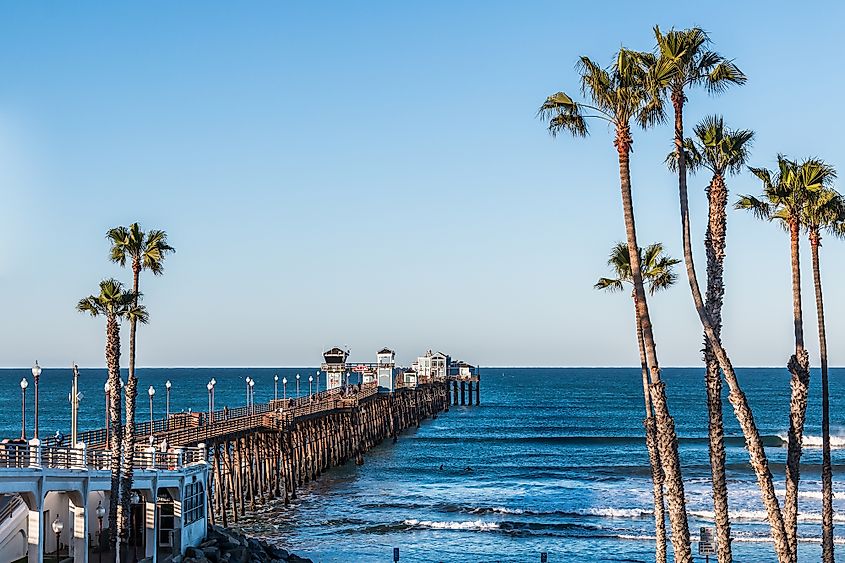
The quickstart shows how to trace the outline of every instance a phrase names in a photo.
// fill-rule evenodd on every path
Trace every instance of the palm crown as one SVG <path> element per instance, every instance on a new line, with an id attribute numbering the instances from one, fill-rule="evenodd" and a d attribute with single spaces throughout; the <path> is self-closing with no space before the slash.
<path id="1" fill-rule="evenodd" d="M 763 182 L 763 194 L 759 197 L 747 195 L 741 197 L 735 205 L 736 208 L 749 210 L 759 218 L 766 220 L 779 220 L 783 226 L 793 222 L 801 223 L 804 213 L 804 209 L 814 193 L 829 188 L 836 175 L 835 168 L 819 159 L 809 158 L 800 163 L 778 154 L 778 170 L 773 172 L 764 168 L 750 168 L 751 172 Z"/>
<path id="2" fill-rule="evenodd" d="M 100 295 L 91 295 L 80 300 L 76 307 L 79 312 L 88 313 L 94 317 L 101 315 L 111 316 L 122 318 L 134 319 L 145 324 L 148 320 L 148 315 L 144 306 L 135 305 L 137 294 L 130 290 L 124 289 L 123 284 L 115 279 L 107 279 L 100 282 Z"/>
<path id="3" fill-rule="evenodd" d="M 736 174 L 740 172 L 748 157 L 754 135 L 753 131 L 747 130 L 733 130 L 725 127 L 722 116 L 708 116 L 694 128 L 696 139 L 686 138 L 684 145 L 686 164 L 694 171 L 699 168 L 705 168 L 709 170 L 715 175 L 724 176 L 726 172 Z M 677 168 L 677 153 L 674 151 L 667 156 L 667 163 L 674 172 Z"/>
<path id="4" fill-rule="evenodd" d="M 586 136 L 588 132 L 587 119 L 594 118 L 610 122 L 617 126 L 627 126 L 633 118 L 644 128 L 662 120 L 664 116 L 662 102 L 648 91 L 646 78 L 647 70 L 641 62 L 648 54 L 622 49 L 617 54 L 614 63 L 606 70 L 587 57 L 581 57 L 578 66 L 581 79 L 581 91 L 590 103 L 577 102 L 564 92 L 557 92 L 546 99 L 538 113 L 541 119 L 548 122 L 549 132 L 554 136 L 564 130 L 576 136 Z"/>
<path id="5" fill-rule="evenodd" d="M 167 243 L 167 235 L 165 231 L 159 230 L 152 230 L 147 233 L 142 232 L 138 223 L 134 223 L 127 228 L 122 226 L 111 229 L 107 232 L 107 237 L 111 242 L 110 259 L 124 267 L 128 259 L 133 265 L 137 264 L 140 268 L 149 270 L 157 276 L 163 273 L 163 261 L 167 254 L 176 250 Z"/>
<path id="6" fill-rule="evenodd" d="M 653 295 L 656 291 L 670 287 L 678 279 L 673 267 L 681 261 L 665 255 L 662 243 L 653 243 L 644 249 L 639 247 L 639 251 L 643 280 L 648 286 L 650 295 Z M 627 243 L 617 243 L 612 250 L 607 263 L 615 272 L 617 278 L 600 278 L 593 288 L 611 291 L 621 291 L 626 283 L 632 284 L 633 280 Z"/>
<path id="7" fill-rule="evenodd" d="M 845 237 L 845 201 L 839 192 L 831 188 L 825 188 L 809 194 L 806 204 L 803 209 L 802 222 L 809 231 L 817 233 L 824 230 L 838 237 Z"/>
<path id="8" fill-rule="evenodd" d="M 718 53 L 709 49 L 710 40 L 706 32 L 697 27 L 684 30 L 670 29 L 665 35 L 656 25 L 654 31 L 657 47 L 657 60 L 662 67 L 659 72 L 649 75 L 655 79 L 651 86 L 660 89 L 669 89 L 673 94 L 682 96 L 686 86 L 704 86 L 707 91 L 713 93 L 721 92 L 731 85 L 739 85 L 745 83 L 747 78 L 733 62 L 724 58 Z"/>

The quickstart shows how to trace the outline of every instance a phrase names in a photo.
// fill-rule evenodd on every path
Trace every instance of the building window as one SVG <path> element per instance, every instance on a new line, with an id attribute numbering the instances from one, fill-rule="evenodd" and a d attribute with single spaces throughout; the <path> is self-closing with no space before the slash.
<path id="1" fill-rule="evenodd" d="M 183 507 L 184 525 L 188 525 L 201 519 L 204 517 L 204 513 L 206 501 L 204 488 L 202 482 L 197 482 L 186 485 L 183 497 Z"/>

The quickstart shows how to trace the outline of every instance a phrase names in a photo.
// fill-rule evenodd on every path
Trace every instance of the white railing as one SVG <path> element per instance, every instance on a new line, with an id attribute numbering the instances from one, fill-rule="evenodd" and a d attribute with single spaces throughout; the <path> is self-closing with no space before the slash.
<path id="1" fill-rule="evenodd" d="M 88 450 L 84 444 L 78 448 L 49 446 L 38 443 L 9 442 L 0 444 L 0 468 L 38 469 L 47 468 L 53 469 L 106 470 L 111 469 L 111 452 L 107 450 Z M 206 461 L 207 450 L 203 447 L 189 447 L 168 449 L 168 451 L 160 451 L 154 447 L 136 447 L 133 465 L 134 469 L 177 470 L 185 466 Z"/>

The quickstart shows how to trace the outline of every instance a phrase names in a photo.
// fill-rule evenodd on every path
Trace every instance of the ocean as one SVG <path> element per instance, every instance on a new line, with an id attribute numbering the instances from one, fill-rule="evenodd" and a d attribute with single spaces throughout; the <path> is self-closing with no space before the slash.
<path id="1" fill-rule="evenodd" d="M 299 491 L 299 498 L 288 506 L 269 504 L 241 521 L 242 530 L 324 563 L 393 561 L 393 548 L 400 548 L 400 562 L 539 562 L 541 552 L 548 552 L 548 561 L 654 561 L 650 474 L 642 429 L 643 405 L 639 368 L 483 368 L 480 407 L 456 407 L 402 435 L 397 444 L 385 442 L 367 454 L 362 467 L 351 463 L 327 473 Z M 295 373 L 301 373 L 300 394 L 308 393 L 308 378 L 316 368 L 244 369 L 139 369 L 138 420 L 149 420 L 148 386 L 155 386 L 154 417 L 164 416 L 166 379 L 172 381 L 171 412 L 207 409 L 206 381 L 217 378 L 216 407 L 244 405 L 246 375 L 255 379 L 256 402 L 273 398 L 273 375 L 288 379 L 287 394 L 296 396 Z M 663 371 L 679 437 L 691 528 L 696 538 L 700 526 L 712 526 L 703 368 L 670 368 Z M 754 476 L 747 462 L 744 441 L 729 404 L 725 400 L 729 493 L 736 562 L 776 562 Z M 789 374 L 781 368 L 746 368 L 737 370 L 764 438 L 779 495 L 783 496 L 783 469 L 789 397 Z M 820 373 L 813 371 L 803 459 L 799 524 L 801 560 L 820 560 Z M 40 435 L 69 434 L 71 369 L 44 369 L 40 388 Z M 845 529 L 845 434 L 842 429 L 845 403 L 845 369 L 831 369 L 831 394 L 836 524 Z M 27 375 L 27 437 L 32 435 L 32 377 L 28 370 L 0 369 L 0 432 L 7 437 L 21 436 L 20 378 Z M 81 404 L 80 429 L 103 426 L 105 369 L 84 369 L 80 374 Z M 838 533 L 837 549 L 845 551 L 845 531 Z"/>

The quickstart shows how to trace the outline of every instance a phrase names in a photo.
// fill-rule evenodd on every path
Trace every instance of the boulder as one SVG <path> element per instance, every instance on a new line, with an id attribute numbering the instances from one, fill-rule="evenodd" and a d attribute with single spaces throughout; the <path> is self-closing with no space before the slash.
<path id="1" fill-rule="evenodd" d="M 221 553 L 219 548 L 215 546 L 210 546 L 202 548 L 203 553 L 208 560 L 212 563 L 218 563 L 220 558 L 220 553 Z"/>

